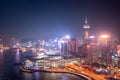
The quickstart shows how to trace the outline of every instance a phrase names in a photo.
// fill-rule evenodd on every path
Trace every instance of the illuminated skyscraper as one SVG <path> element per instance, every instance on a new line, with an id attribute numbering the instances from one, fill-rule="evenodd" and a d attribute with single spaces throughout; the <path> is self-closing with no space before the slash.
<path id="1" fill-rule="evenodd" d="M 85 24 L 83 25 L 84 31 L 84 39 L 88 39 L 89 37 L 89 32 L 90 26 L 88 24 L 87 17 L 85 17 Z"/>

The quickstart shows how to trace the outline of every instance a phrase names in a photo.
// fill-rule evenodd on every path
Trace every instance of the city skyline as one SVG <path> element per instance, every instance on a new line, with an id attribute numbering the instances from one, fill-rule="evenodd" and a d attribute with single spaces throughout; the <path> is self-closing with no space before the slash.
<path id="1" fill-rule="evenodd" d="M 58 1 L 52 0 L 46 0 L 34 1 L 22 0 L 18 1 L 14 0 L 8 1 L 3 1 L 1 0 L 0 3 L 1 6 L 0 11 L 1 11 L 0 16 L 1 17 L 0 20 L 0 37 L 4 37 L 2 38 L 9 37 L 27 38 L 46 39 L 58 37 L 61 37 L 68 34 L 74 37 L 83 37 L 84 33 L 83 27 L 85 18 L 86 15 L 88 19 L 88 23 L 91 27 L 91 31 L 93 34 L 98 33 L 106 32 L 115 33 L 119 34 L 119 28 L 120 22 L 119 24 L 120 18 L 119 20 L 120 15 L 118 14 L 120 14 L 119 7 L 120 9 L 119 2 L 115 1 L 109 1 L 105 0 L 101 1 L 97 1 L 91 0 L 93 1 L 85 0 L 56 0 Z"/>

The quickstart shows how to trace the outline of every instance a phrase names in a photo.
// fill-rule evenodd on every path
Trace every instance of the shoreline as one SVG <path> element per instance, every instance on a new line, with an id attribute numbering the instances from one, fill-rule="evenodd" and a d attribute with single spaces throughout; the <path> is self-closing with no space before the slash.
<path id="1" fill-rule="evenodd" d="M 55 67 L 54 71 L 52 67 L 52 69 L 40 70 L 35 69 L 37 70 L 33 69 L 25 69 L 22 65 L 19 67 L 22 72 L 32 73 L 37 72 L 42 72 L 55 73 L 66 73 L 75 75 L 83 78 L 87 80 L 96 80 L 91 77 L 87 75 L 81 73 L 77 73 L 70 71 L 65 71 L 65 68 L 61 69 L 63 68 L 58 68 L 62 70 L 57 70 Z M 56 69 L 56 70 L 55 71 L 55 69 Z"/>

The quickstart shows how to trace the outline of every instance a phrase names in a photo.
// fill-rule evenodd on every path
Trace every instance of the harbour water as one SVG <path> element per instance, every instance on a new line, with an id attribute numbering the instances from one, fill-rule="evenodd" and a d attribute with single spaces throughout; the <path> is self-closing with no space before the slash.
<path id="1" fill-rule="evenodd" d="M 40 72 L 28 73 L 22 72 L 19 70 L 19 66 L 14 64 L 14 63 L 18 63 L 23 61 L 25 60 L 24 53 L 22 53 L 18 51 L 10 51 L 6 52 L 0 52 L 0 80 L 86 80 L 84 79 L 83 78 L 72 74 L 64 73 L 52 73 Z"/>

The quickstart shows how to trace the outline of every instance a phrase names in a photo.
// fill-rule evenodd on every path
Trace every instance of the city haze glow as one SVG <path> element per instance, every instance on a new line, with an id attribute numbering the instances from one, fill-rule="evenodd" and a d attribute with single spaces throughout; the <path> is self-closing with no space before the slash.
<path id="1" fill-rule="evenodd" d="M 104 38 L 109 38 L 109 36 L 107 35 L 102 35 L 99 37 Z"/>

